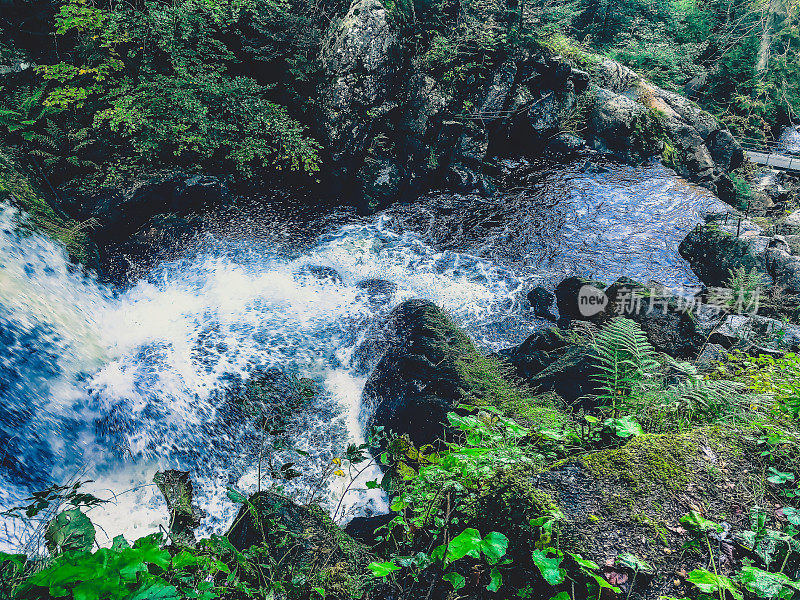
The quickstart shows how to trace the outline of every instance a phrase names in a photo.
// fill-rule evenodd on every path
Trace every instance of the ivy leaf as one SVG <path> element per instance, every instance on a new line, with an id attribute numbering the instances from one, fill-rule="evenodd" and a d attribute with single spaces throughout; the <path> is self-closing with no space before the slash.
<path id="1" fill-rule="evenodd" d="M 766 599 L 781 598 L 785 597 L 784 593 L 788 587 L 800 592 L 800 582 L 796 582 L 792 580 L 786 575 L 782 573 L 772 573 L 750 566 L 744 566 L 737 577 L 738 581 L 744 584 L 747 590 L 756 594 L 758 597 Z"/>
<path id="2" fill-rule="evenodd" d="M 781 485 L 785 483 L 790 482 L 795 480 L 795 475 L 791 472 L 783 472 L 779 471 L 773 467 L 770 467 L 769 470 L 772 474 L 766 478 L 767 480 L 772 483 L 777 485 Z"/>
<path id="3" fill-rule="evenodd" d="M 715 574 L 703 569 L 697 569 L 690 572 L 687 578 L 688 581 L 693 584 L 702 592 L 712 594 L 721 591 L 727 591 L 737 600 L 743 600 L 743 595 L 737 588 L 732 580 L 728 577 Z"/>
<path id="4" fill-rule="evenodd" d="M 532 558 L 546 582 L 552 585 L 560 585 L 565 579 L 567 570 L 560 568 L 560 563 L 564 560 L 560 557 L 556 558 L 548 558 L 544 551 L 536 550 L 532 554 Z"/>
<path id="5" fill-rule="evenodd" d="M 480 550 L 486 557 L 489 564 L 494 564 L 500 560 L 506 553 L 508 548 L 509 542 L 508 538 L 504 534 L 494 531 L 487 534 L 480 542 Z"/>
<path id="6" fill-rule="evenodd" d="M 497 592 L 502 585 L 502 574 L 497 566 L 494 566 L 490 572 L 490 582 L 486 590 L 493 592 Z"/>
<path id="7" fill-rule="evenodd" d="M 462 589 L 465 585 L 465 578 L 461 575 L 454 572 L 450 572 L 443 575 L 442 579 L 449 582 L 452 586 L 455 591 Z"/>
<path id="8" fill-rule="evenodd" d="M 446 559 L 449 564 L 468 555 L 474 558 L 479 558 L 479 554 L 482 544 L 482 540 L 478 530 L 471 528 L 467 528 L 450 542 L 448 546 Z"/>
<path id="9" fill-rule="evenodd" d="M 551 600 L 572 600 L 568 592 L 562 591 L 549 599 Z"/>
<path id="10" fill-rule="evenodd" d="M 710 520 L 703 518 L 698 512 L 693 510 L 679 519 L 679 522 L 688 528 L 703 532 L 715 531 L 718 533 L 723 531 L 723 527 L 719 524 Z"/>
<path id="11" fill-rule="evenodd" d="M 401 567 L 398 566 L 392 562 L 389 561 L 380 563 L 376 562 L 371 562 L 368 566 L 368 568 L 372 573 L 375 577 L 385 577 L 395 571 L 400 570 Z"/>

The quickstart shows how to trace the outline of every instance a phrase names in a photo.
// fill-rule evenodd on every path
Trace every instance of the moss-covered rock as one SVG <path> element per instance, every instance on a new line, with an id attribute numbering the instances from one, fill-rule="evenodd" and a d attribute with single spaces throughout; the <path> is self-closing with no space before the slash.
<path id="1" fill-rule="evenodd" d="M 412 300 L 403 303 L 393 311 L 388 326 L 390 341 L 388 347 L 366 384 L 363 393 L 362 404 L 368 426 L 376 425 L 400 435 L 406 434 L 417 447 L 428 444 L 442 437 L 447 413 L 460 405 L 467 404 L 481 406 L 512 407 L 523 401 L 524 393 L 510 376 L 508 367 L 500 358 L 483 356 L 475 347 L 464 332 L 441 310 L 429 301 Z"/>
<path id="2" fill-rule="evenodd" d="M 681 551 L 691 535 L 678 523 L 680 518 L 694 509 L 712 520 L 726 520 L 732 528 L 748 530 L 748 507 L 754 505 L 753 491 L 764 487 L 760 454 L 748 445 L 744 432 L 720 428 L 703 428 L 680 434 L 649 434 L 636 437 L 620 448 L 603 450 L 557 464 L 550 471 L 539 471 L 534 468 L 508 469 L 487 482 L 465 516 L 479 531 L 497 529 L 507 534 L 515 567 L 507 582 L 511 588 L 538 581 L 544 586 L 529 556 L 534 549 L 549 545 L 581 555 L 602 565 L 613 565 L 618 556 L 629 552 L 653 566 L 655 574 L 651 579 L 640 579 L 630 598 L 656 598 L 660 595 L 683 596 L 684 579 L 678 574 L 706 566 L 708 556 L 699 551 Z M 531 520 L 548 515 L 557 518 L 551 541 L 542 529 L 531 525 Z M 624 595 L 630 591 L 630 579 L 623 587 Z"/>
<path id="3" fill-rule="evenodd" d="M 233 546 L 241 551 L 255 546 L 264 546 L 275 575 L 282 581 L 290 599 L 311 598 L 313 588 L 324 588 L 326 598 L 342 599 L 360 598 L 374 586 L 374 579 L 366 568 L 373 558 L 367 549 L 338 528 L 319 506 L 300 507 L 287 498 L 270 492 L 262 492 L 252 496 L 242 507 L 227 535 Z"/>
<path id="4" fill-rule="evenodd" d="M 97 248 L 88 237 L 87 232 L 93 222 L 79 223 L 60 214 L 43 196 L 37 188 L 6 152 L 0 150 L 0 203 L 6 202 L 27 214 L 27 219 L 20 220 L 20 229 L 40 233 L 50 237 L 63 245 L 71 258 L 76 261 L 93 268 L 97 267 L 98 259 Z"/>

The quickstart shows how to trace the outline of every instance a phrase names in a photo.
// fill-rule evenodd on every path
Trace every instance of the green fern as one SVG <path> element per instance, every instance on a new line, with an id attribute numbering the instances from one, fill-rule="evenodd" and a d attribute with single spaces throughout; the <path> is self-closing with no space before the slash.
<path id="1" fill-rule="evenodd" d="M 610 321 L 596 336 L 594 346 L 597 356 L 597 367 L 601 372 L 594 379 L 599 389 L 597 396 L 601 403 L 612 406 L 616 412 L 621 401 L 633 395 L 640 394 L 652 386 L 657 375 L 659 366 L 654 349 L 637 323 L 624 317 L 617 317 Z"/>

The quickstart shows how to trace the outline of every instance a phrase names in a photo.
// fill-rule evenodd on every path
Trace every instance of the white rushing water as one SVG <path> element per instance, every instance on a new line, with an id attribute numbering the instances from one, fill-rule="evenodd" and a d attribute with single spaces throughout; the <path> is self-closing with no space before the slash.
<path id="1" fill-rule="evenodd" d="M 4 452 L 0 465 L 0 505 L 14 506 L 34 490 L 80 477 L 95 480 L 84 489 L 111 501 L 90 511 L 102 544 L 121 533 L 132 539 L 166 526 L 166 507 L 151 479 L 158 469 L 188 469 L 196 488 L 197 502 L 207 513 L 200 533 L 224 531 L 238 507 L 225 496 L 228 487 L 255 492 L 262 432 L 235 401 L 249 375 L 277 367 L 283 374 L 311 378 L 321 391 L 309 405 L 295 409 L 286 428 L 292 445 L 309 456 L 281 450 L 280 459 L 295 462 L 305 476 L 282 484 L 284 491 L 301 502 L 308 499 L 321 471 L 348 444 L 364 441 L 357 420 L 360 397 L 371 364 L 356 351 L 367 334 L 397 303 L 410 298 L 427 298 L 453 315 L 484 350 L 496 350 L 520 342 L 542 323 L 530 318 L 524 296 L 534 283 L 584 269 L 586 275 L 672 278 L 667 286 L 697 282 L 677 253 L 677 244 L 708 206 L 708 194 L 676 181 L 667 169 L 649 167 L 643 170 L 621 169 L 627 177 L 578 175 L 553 204 L 563 231 L 547 235 L 548 261 L 506 260 L 503 252 L 459 249 L 410 232 L 401 221 L 382 216 L 344 226 L 319 238 L 309 249 L 286 258 L 269 245 L 208 239 L 198 252 L 162 265 L 123 292 L 106 288 L 71 264 L 58 244 L 38 236 L 22 236 L 15 231 L 13 210 L 4 207 L 0 213 L 0 340 L 5 350 L 0 359 L 0 429 Z M 496 249 L 514 243 L 514 254 L 536 256 L 541 209 L 521 203 L 519 222 L 530 231 L 506 231 L 490 240 Z M 383 497 L 373 490 L 348 494 L 344 510 L 386 510 Z M 13 519 L 6 519 L 5 546 L 14 546 L 24 534 Z M 373 278 L 393 282 L 376 295 L 360 283 Z M 339 502 L 335 485 L 329 498 L 332 510 Z M 380 476 L 375 468 L 363 476 L 365 480 Z M 261 486 L 277 483 L 266 477 Z"/>

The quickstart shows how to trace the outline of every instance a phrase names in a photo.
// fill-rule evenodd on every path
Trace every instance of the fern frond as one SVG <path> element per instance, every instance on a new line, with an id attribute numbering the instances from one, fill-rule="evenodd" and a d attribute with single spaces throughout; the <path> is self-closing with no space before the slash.
<path id="1" fill-rule="evenodd" d="M 597 367 L 600 372 L 594 379 L 599 391 L 598 400 L 616 407 L 618 401 L 634 393 L 641 387 L 646 387 L 648 380 L 653 380 L 658 372 L 658 364 L 655 351 L 637 322 L 623 317 L 618 317 L 611 320 L 596 336 L 594 347 L 597 354 Z"/>

